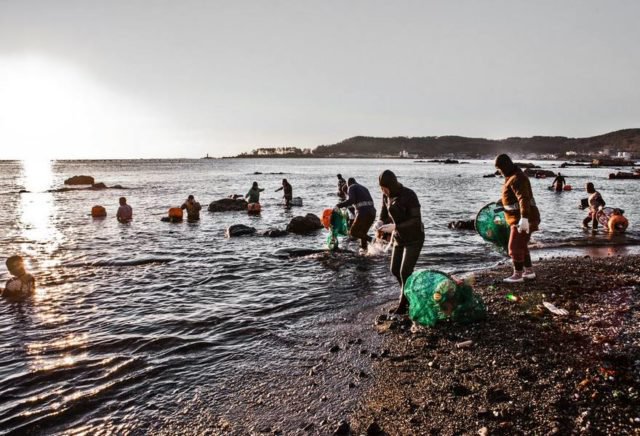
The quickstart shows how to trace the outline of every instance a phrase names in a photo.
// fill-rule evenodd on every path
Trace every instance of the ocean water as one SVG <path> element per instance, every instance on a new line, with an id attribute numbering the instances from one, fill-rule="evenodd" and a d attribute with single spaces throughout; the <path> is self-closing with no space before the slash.
<path id="1" fill-rule="evenodd" d="M 14 253 L 22 254 L 40 284 L 34 298 L 21 304 L 0 303 L 0 432 L 142 432 L 160 430 L 194 419 L 214 419 L 248 412 L 234 409 L 234 400 L 254 382 L 277 386 L 279 379 L 304 374 L 307 362 L 314 360 L 333 321 L 396 299 L 398 289 L 388 270 L 388 255 L 324 254 L 289 259 L 280 255 L 285 248 L 323 249 L 327 232 L 306 236 L 224 238 L 225 229 L 232 224 L 248 224 L 262 232 L 270 228 L 284 228 L 294 215 L 317 214 L 336 203 L 336 173 L 355 178 L 380 199 L 377 176 L 384 169 L 393 169 L 402 183 L 418 192 L 427 236 L 418 267 L 462 273 L 490 266 L 505 258 L 473 232 L 448 230 L 448 221 L 471 218 L 485 204 L 499 198 L 502 179 L 481 177 L 494 171 L 490 161 L 472 161 L 463 165 L 446 165 L 399 160 L 310 160 L 250 159 L 245 160 L 9 161 L 0 162 L 0 240 L 3 280 L 7 278 L 3 259 Z M 640 237 L 637 224 L 640 219 L 640 181 L 606 179 L 611 169 L 570 168 L 561 170 L 575 190 L 559 194 L 546 190 L 552 180 L 532 179 L 534 193 L 542 214 L 542 230 L 534 235 L 535 254 L 564 247 L 602 246 L 605 253 L 612 244 L 634 244 Z M 592 237 L 579 228 L 585 213 L 577 209 L 586 181 L 593 181 L 609 205 L 624 208 L 632 225 L 626 237 L 611 241 L 603 233 Z M 233 194 L 245 194 L 254 180 L 264 187 L 261 216 L 238 213 L 208 213 L 209 202 Z M 180 205 L 190 193 L 203 205 L 200 222 L 173 224 L 160 222 L 169 207 Z M 81 174 L 91 175 L 108 185 L 122 184 L 127 190 L 79 191 L 51 193 L 46 190 L 62 187 L 64 178 Z M 274 192 L 284 176 L 305 205 L 286 211 L 280 206 L 281 192 Z M 117 224 L 115 213 L 122 194 L 134 209 L 134 221 L 128 224 Z M 108 218 L 94 221 L 88 214 L 96 203 L 107 207 Z M 542 167 L 554 169 L 558 163 L 543 162 Z"/>

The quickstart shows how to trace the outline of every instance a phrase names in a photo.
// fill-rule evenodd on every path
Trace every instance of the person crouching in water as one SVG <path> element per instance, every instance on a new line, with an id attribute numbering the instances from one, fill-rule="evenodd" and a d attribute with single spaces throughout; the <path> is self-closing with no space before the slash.
<path id="1" fill-rule="evenodd" d="M 292 196 L 292 184 L 288 183 L 287 179 L 282 179 L 282 186 L 274 191 L 277 192 L 283 190 L 284 197 L 285 203 L 285 208 L 289 209 L 291 208 Z"/>
<path id="2" fill-rule="evenodd" d="M 368 189 L 357 183 L 355 179 L 351 177 L 347 181 L 348 188 L 347 192 L 348 198 L 344 201 L 336 205 L 336 208 L 343 208 L 351 206 L 355 209 L 355 217 L 349 231 L 351 238 L 360 240 L 361 248 L 365 253 L 372 238 L 367 233 L 375 221 L 376 211 L 373 200 Z"/>
<path id="3" fill-rule="evenodd" d="M 25 298 L 32 294 L 35 290 L 36 285 L 34 277 L 26 271 L 22 256 L 15 255 L 8 258 L 6 262 L 6 266 L 9 272 L 13 277 L 7 281 L 1 296 L 13 300 L 17 300 Z"/>
<path id="4" fill-rule="evenodd" d="M 596 191 L 593 183 L 590 182 L 586 184 L 586 190 L 589 195 L 588 202 L 589 212 L 587 216 L 583 221 L 582 225 L 583 229 L 588 230 L 590 221 L 592 224 L 592 232 L 595 233 L 598 227 L 598 222 L 597 217 L 598 211 L 604 207 L 606 203 L 600 193 Z"/>
<path id="5" fill-rule="evenodd" d="M 189 195 L 187 200 L 182 204 L 181 209 L 187 211 L 187 221 L 190 222 L 198 221 L 200 218 L 199 212 L 200 214 L 201 207 L 200 203 L 195 200 L 193 195 Z"/>
<path id="6" fill-rule="evenodd" d="M 528 247 L 531 233 L 538 230 L 541 219 L 539 211 L 535 203 L 529 179 L 520 168 L 516 166 L 508 155 L 502 154 L 495 159 L 495 166 L 505 178 L 502 190 L 501 202 L 504 208 L 506 220 L 510 227 L 510 234 L 508 250 L 513 263 L 514 273 L 503 281 L 507 283 L 520 283 L 527 279 L 535 279 L 536 275 L 533 270 L 531 258 Z"/>
<path id="7" fill-rule="evenodd" d="M 131 221 L 133 216 L 132 207 L 128 205 L 125 197 L 119 197 L 119 203 L 120 205 L 117 211 L 116 217 L 119 223 L 127 223 Z"/>
<path id="8" fill-rule="evenodd" d="M 424 243 L 424 228 L 421 218 L 420 204 L 415 192 L 399 183 L 395 174 L 389 170 L 385 170 L 379 177 L 379 184 L 383 193 L 380 217 L 379 230 L 384 233 L 392 233 L 393 245 L 390 268 L 391 272 L 397 279 L 401 288 L 399 303 L 393 312 L 397 314 L 405 314 L 408 310 L 408 302 L 403 290 L 407 280 L 413 271 Z"/>

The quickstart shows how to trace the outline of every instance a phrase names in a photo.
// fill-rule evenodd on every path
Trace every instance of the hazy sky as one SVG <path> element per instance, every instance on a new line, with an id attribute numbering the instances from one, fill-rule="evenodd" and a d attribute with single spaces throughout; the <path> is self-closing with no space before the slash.
<path id="1" fill-rule="evenodd" d="M 354 135 L 397 136 L 459 135 L 497 138 L 538 134 L 588 136 L 628 127 L 640 127 L 640 1 L 518 1 L 514 0 L 440 1 L 200 1 L 188 0 L 56 1 L 0 0 L 0 158 L 39 156 L 62 158 L 191 157 L 229 155 L 261 146 L 290 145 L 305 147 L 333 143 Z"/>

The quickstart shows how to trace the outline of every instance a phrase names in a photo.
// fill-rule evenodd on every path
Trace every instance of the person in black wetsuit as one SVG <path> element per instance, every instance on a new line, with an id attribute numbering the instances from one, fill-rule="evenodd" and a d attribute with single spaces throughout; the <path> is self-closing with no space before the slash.
<path id="1" fill-rule="evenodd" d="M 282 179 L 282 186 L 275 191 L 276 192 L 281 191 L 279 190 L 284 190 L 284 194 L 285 206 L 288 210 L 289 209 L 291 208 L 292 196 L 292 185 L 288 183 L 287 179 Z"/>
<path id="2" fill-rule="evenodd" d="M 346 197 L 347 183 L 341 174 L 337 174 L 338 182 L 337 188 L 337 193 L 340 198 L 344 200 Z"/>
<path id="3" fill-rule="evenodd" d="M 554 180 L 551 186 L 555 186 L 555 191 L 558 192 L 562 192 L 566 183 L 565 177 L 560 174 L 562 173 L 558 173 Z"/>
<path id="4" fill-rule="evenodd" d="M 362 250 L 367 250 L 368 244 L 372 239 L 367 233 L 375 221 L 376 211 L 373 200 L 368 189 L 357 183 L 354 178 L 348 178 L 348 199 L 336 205 L 337 209 L 352 206 L 355 210 L 355 218 L 350 228 L 349 233 L 353 239 L 359 239 Z"/>
<path id="5" fill-rule="evenodd" d="M 408 302 L 404 293 L 404 286 L 408 277 L 412 274 L 424 243 L 424 228 L 421 218 L 420 204 L 415 192 L 399 183 L 394 173 L 386 169 L 379 177 L 379 184 L 383 193 L 382 206 L 380 217 L 381 225 L 380 230 L 387 233 L 392 233 L 393 243 L 393 249 L 390 268 L 392 273 L 397 279 L 401 287 L 399 303 L 394 312 L 398 314 L 408 313 Z"/>

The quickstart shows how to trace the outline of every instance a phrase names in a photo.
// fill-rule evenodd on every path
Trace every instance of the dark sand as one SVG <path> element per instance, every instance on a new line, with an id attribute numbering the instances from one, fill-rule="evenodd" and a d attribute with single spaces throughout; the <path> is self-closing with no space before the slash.
<path id="1" fill-rule="evenodd" d="M 475 289 L 484 299 L 489 312 L 487 321 L 469 325 L 445 324 L 411 333 L 411 322 L 379 322 L 376 327 L 384 337 L 383 347 L 388 348 L 388 356 L 376 360 L 373 366 L 374 383 L 363 396 L 348 420 L 352 434 L 378 434 L 382 432 L 393 435 L 436 434 L 640 434 L 640 268 L 640 256 L 602 258 L 555 258 L 536 264 L 538 279 L 521 285 L 503 285 L 500 280 L 511 272 L 506 266 L 476 275 Z M 569 311 L 567 316 L 554 315 L 540 305 L 544 300 Z M 509 301 L 505 297 L 510 292 L 522 298 L 520 302 Z M 472 347 L 459 349 L 456 343 L 473 340 Z"/>

